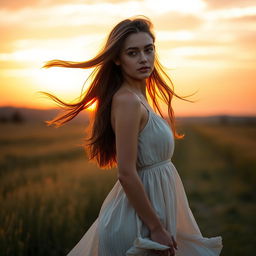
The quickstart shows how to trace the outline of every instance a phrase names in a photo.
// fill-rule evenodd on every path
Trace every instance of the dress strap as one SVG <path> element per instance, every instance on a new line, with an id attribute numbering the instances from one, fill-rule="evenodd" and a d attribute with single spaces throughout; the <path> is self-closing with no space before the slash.
<path id="1" fill-rule="evenodd" d="M 141 99 L 136 93 L 132 91 L 127 88 L 126 89 L 132 93 L 136 96 L 137 96 L 137 97 L 140 101 L 145 107 L 149 112 L 152 112 Z"/>

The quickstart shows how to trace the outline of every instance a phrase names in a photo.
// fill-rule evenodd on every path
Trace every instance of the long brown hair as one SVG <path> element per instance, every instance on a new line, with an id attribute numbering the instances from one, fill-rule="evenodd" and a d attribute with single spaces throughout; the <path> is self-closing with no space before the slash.
<path id="1" fill-rule="evenodd" d="M 84 141 L 88 141 L 85 146 L 89 160 L 96 159 L 99 167 L 106 168 L 111 168 L 117 166 L 116 158 L 115 135 L 111 125 L 110 117 L 111 113 L 111 106 L 112 98 L 115 93 L 122 85 L 123 79 L 120 66 L 115 65 L 114 61 L 118 56 L 125 40 L 131 33 L 146 32 L 150 35 L 155 43 L 155 36 L 152 30 L 153 24 L 146 16 L 126 19 L 117 24 L 111 31 L 103 48 L 94 58 L 84 62 L 78 62 L 58 60 L 47 61 L 43 68 L 57 67 L 76 68 L 88 69 L 89 68 L 95 68 L 88 78 L 92 79 L 89 89 L 85 92 L 83 97 L 81 92 L 80 100 L 76 103 L 67 103 L 52 94 L 45 92 L 39 92 L 48 96 L 64 109 L 64 113 L 49 121 L 45 121 L 48 126 L 54 125 L 58 127 L 71 120 L 81 111 L 88 108 L 95 102 L 97 103 L 94 115 L 93 121 L 89 127 L 90 137 Z M 188 101 L 193 102 L 184 98 L 188 96 L 181 97 L 174 93 L 173 84 L 171 80 L 160 63 L 156 54 L 155 59 L 155 66 L 150 76 L 146 80 L 146 89 L 153 103 L 153 108 L 164 118 L 156 98 L 158 97 L 168 105 L 168 115 L 170 120 L 166 120 L 170 123 L 175 138 L 180 139 L 184 137 L 184 134 L 181 135 L 176 132 L 174 112 L 171 105 L 173 95 L 181 99 Z"/>

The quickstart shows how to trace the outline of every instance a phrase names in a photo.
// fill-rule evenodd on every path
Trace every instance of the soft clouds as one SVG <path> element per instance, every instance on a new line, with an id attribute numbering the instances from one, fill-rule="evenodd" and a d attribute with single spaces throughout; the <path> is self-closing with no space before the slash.
<path id="1" fill-rule="evenodd" d="M 256 22 L 256 15 L 249 15 L 247 16 L 237 17 L 229 19 L 229 21 L 233 23 L 233 22 L 238 23 L 244 23 L 248 24 L 249 23 L 253 23 L 255 26 Z"/>
<path id="2" fill-rule="evenodd" d="M 205 83 L 205 90 L 209 90 L 208 81 L 214 86 L 215 80 L 206 76 L 213 70 L 218 74 L 233 69 L 240 70 L 255 69 L 256 51 L 255 53 L 256 37 L 255 33 L 256 25 L 256 8 L 255 1 L 237 0 L 228 1 L 194 0 L 169 1 L 163 0 L 125 1 L 113 0 L 109 1 L 91 0 L 21 0 L 17 1 L 11 0 L 2 0 L 0 8 L 0 28 L 1 34 L 0 57 L 0 73 L 5 79 L 5 84 L 12 84 L 8 77 L 14 77 L 20 81 L 19 77 L 35 76 L 45 61 L 56 58 L 67 60 L 85 60 L 94 55 L 105 41 L 106 37 L 112 28 L 120 21 L 135 15 L 144 14 L 152 20 L 156 32 L 157 46 L 161 59 L 167 67 L 177 67 L 177 73 L 182 69 L 179 82 L 184 81 L 184 89 L 193 84 L 187 77 L 204 75 Z M 46 83 L 45 77 L 46 71 L 37 77 L 39 81 Z M 53 71 L 49 80 L 58 80 Z M 226 80 L 232 87 L 237 81 Z M 195 87 L 200 81 L 195 77 L 194 83 Z"/>
<path id="3" fill-rule="evenodd" d="M 159 43 L 164 49 L 193 46 L 191 47 L 210 46 L 223 46 L 225 50 L 226 44 L 232 44 L 240 48 L 244 45 L 253 45 L 254 41 L 254 32 L 256 16 L 256 8 L 249 8 L 250 1 L 245 1 L 247 7 L 241 9 L 205 10 L 201 0 L 187 1 L 188 4 L 195 4 L 195 9 L 191 8 L 187 4 L 183 9 L 181 4 L 169 2 L 164 5 L 158 3 L 159 7 L 158 12 L 156 3 L 150 0 L 140 1 L 119 1 L 115 4 L 116 1 L 71 1 L 60 0 L 56 1 L 36 1 L 29 0 L 25 1 L 3 1 L 0 10 L 0 26 L 2 37 L 0 52 L 4 54 L 10 53 L 14 50 L 23 50 L 27 47 L 32 48 L 42 44 L 42 47 L 46 47 L 48 39 L 52 39 L 52 48 L 64 42 L 66 45 L 78 38 L 85 41 L 85 46 L 88 38 L 94 34 L 105 37 L 114 25 L 121 20 L 136 14 L 141 14 L 142 9 L 144 14 L 151 18 L 158 36 Z M 239 6 L 242 1 L 218 1 L 221 5 L 216 3 L 217 1 L 205 1 L 211 8 L 218 8 L 228 6 Z M 29 46 L 19 42 L 30 42 Z M 77 43 L 75 47 L 81 47 Z M 186 0 L 182 0 L 183 5 Z M 66 49 L 64 45 L 62 49 Z"/>
<path id="4" fill-rule="evenodd" d="M 153 15 L 152 20 L 154 21 L 154 25 L 157 30 L 167 30 L 171 31 L 186 30 L 190 31 L 188 30 L 198 29 L 204 22 L 203 18 L 202 20 L 199 15 L 185 14 L 172 11 L 173 12 L 168 12 L 164 14 L 155 16 L 155 18 Z"/>
<path id="5" fill-rule="evenodd" d="M 12 10 L 16 11 L 16 10 L 28 7 L 33 7 L 39 4 L 40 4 L 41 1 L 35 0 L 18 0 L 20 1 L 14 0 L 1 0 L 1 9 L 10 10 Z"/>
<path id="6" fill-rule="evenodd" d="M 255 0 L 202 0 L 208 5 L 206 6 L 210 9 L 224 9 L 237 8 L 241 8 L 251 6 L 256 6 Z"/>
<path id="7" fill-rule="evenodd" d="M 20 9 L 29 8 L 48 7 L 61 5 L 66 4 L 89 4 L 93 5 L 94 4 L 109 3 L 113 3 L 115 4 L 130 1 L 128 0 L 79 0 L 71 0 L 73 1 L 67 0 L 1 0 L 1 9 L 10 10 L 16 11 Z"/>

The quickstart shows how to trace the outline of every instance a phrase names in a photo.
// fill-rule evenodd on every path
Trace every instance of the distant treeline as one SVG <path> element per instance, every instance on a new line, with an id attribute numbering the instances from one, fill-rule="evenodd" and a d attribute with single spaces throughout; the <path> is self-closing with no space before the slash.
<path id="1" fill-rule="evenodd" d="M 35 122 L 44 122 L 48 120 L 52 120 L 55 117 L 60 113 L 63 111 L 60 109 L 34 109 L 30 108 L 14 107 L 0 107 L 0 123 L 23 123 L 30 122 L 28 123 Z M 72 123 L 83 123 L 87 124 L 88 120 L 88 117 L 86 111 L 82 111 L 81 113 L 72 120 Z"/>
<path id="2" fill-rule="evenodd" d="M 16 110 L 8 116 L 0 116 L 0 123 L 5 123 L 9 122 L 14 123 L 23 123 L 27 120 L 26 119 L 22 113 L 18 110 Z"/>
<path id="3" fill-rule="evenodd" d="M 204 123 L 212 123 L 226 125 L 240 124 L 242 125 L 246 124 L 251 125 L 255 125 L 256 123 L 256 116 L 249 116 L 229 115 L 210 115 L 208 116 L 191 116 L 181 117 L 177 116 L 176 119 L 178 122 L 179 123 Z"/>
<path id="4" fill-rule="evenodd" d="M 34 109 L 14 107 L 0 107 L 0 123 L 13 123 L 36 122 L 42 122 L 53 119 L 53 118 L 62 111 L 59 109 Z M 240 115 L 231 115 L 219 114 L 221 115 L 189 116 L 176 116 L 176 120 L 180 123 L 212 123 L 228 125 L 238 124 L 242 124 L 255 125 L 256 123 L 256 115 L 247 116 L 243 115 L 239 116 Z M 71 121 L 74 123 L 88 123 L 88 116 L 86 111 L 82 111 Z"/>

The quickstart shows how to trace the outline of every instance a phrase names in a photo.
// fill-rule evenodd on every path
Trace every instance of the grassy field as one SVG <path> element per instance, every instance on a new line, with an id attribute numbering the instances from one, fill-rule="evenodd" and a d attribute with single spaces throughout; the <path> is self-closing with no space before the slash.
<path id="1" fill-rule="evenodd" d="M 87 162 L 86 154 L 81 146 L 85 127 L 77 124 L 69 124 L 59 128 L 47 127 L 42 124 L 30 124 L 26 123 L 21 125 L 7 124 L 0 125 L 0 147 L 1 151 L 0 160 L 0 255 L 7 256 L 66 255 L 69 251 L 78 241 L 97 217 L 99 210 L 104 199 L 116 181 L 116 170 L 99 170 L 95 164 Z M 204 236 L 208 237 L 222 235 L 224 247 L 221 256 L 254 255 L 256 233 L 255 204 L 256 195 L 255 191 L 256 171 L 256 126 L 248 125 L 184 124 L 179 127 L 179 132 L 183 132 L 186 136 L 184 140 L 175 141 L 175 150 L 173 161 L 182 179 L 192 211 Z"/>

